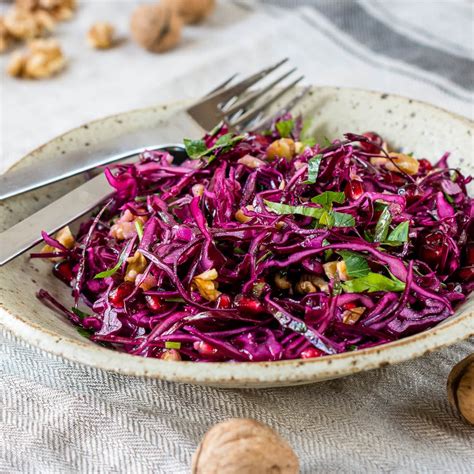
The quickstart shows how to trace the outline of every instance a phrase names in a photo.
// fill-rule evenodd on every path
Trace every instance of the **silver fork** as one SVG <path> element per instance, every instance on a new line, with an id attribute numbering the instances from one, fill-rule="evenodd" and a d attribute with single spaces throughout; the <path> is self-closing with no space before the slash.
<path id="1" fill-rule="evenodd" d="M 234 85 L 230 85 L 235 76 L 233 76 L 189 108 L 173 114 L 166 126 L 158 123 L 146 130 L 135 131 L 119 137 L 94 143 L 87 140 L 76 150 L 63 155 L 59 154 L 48 161 L 46 166 L 40 168 L 36 166 L 25 166 L 0 176 L 0 201 L 21 193 L 29 191 L 98 167 L 135 156 L 145 150 L 154 150 L 166 144 L 181 144 L 184 137 L 198 138 L 221 122 L 226 122 L 232 131 L 238 132 L 252 125 L 260 127 L 259 118 L 263 117 L 268 107 L 283 95 L 292 89 L 303 77 L 299 77 L 288 85 L 272 95 L 268 94 L 295 71 L 295 69 L 288 71 L 261 89 L 247 94 L 248 89 L 256 84 L 286 63 L 287 58 L 276 64 L 264 69 Z M 299 94 L 286 104 L 284 108 L 292 107 L 295 100 L 299 100 L 303 94 Z"/>
<path id="2" fill-rule="evenodd" d="M 284 64 L 286 59 L 249 77 L 234 85 L 230 85 L 232 77 L 203 99 L 190 107 L 177 112 L 173 112 L 166 124 L 158 124 L 154 129 L 136 132 L 95 146 L 90 146 L 74 155 L 81 162 L 80 166 L 66 166 L 60 167 L 60 173 L 51 178 L 40 170 L 27 168 L 22 177 L 30 178 L 28 186 L 23 186 L 20 193 L 73 175 L 94 167 L 133 157 L 146 150 L 168 149 L 173 152 L 183 150 L 182 145 L 175 145 L 182 142 L 183 137 L 200 138 L 205 132 L 222 123 L 226 123 L 232 131 L 255 130 L 268 124 L 276 116 L 267 112 L 268 107 L 296 86 L 303 77 L 298 78 L 271 95 L 267 94 L 293 73 L 294 69 L 285 73 L 260 90 L 248 92 L 249 88 L 256 84 Z M 112 191 L 103 172 L 24 220 L 0 234 L 0 266 L 24 252 L 42 240 L 40 234 L 42 230 L 51 234 L 88 212 L 112 195 Z M 275 115 L 282 114 L 296 105 L 304 96 L 310 88 L 303 88 L 284 103 Z M 10 174 L 0 180 L 1 199 L 18 193 L 13 191 L 11 186 L 6 191 L 4 186 L 8 185 Z M 154 133 L 156 145 L 149 145 L 143 148 L 143 143 L 150 143 Z M 36 174 L 37 179 L 31 179 L 31 173 Z M 18 170 L 16 177 L 20 176 L 22 172 Z"/>

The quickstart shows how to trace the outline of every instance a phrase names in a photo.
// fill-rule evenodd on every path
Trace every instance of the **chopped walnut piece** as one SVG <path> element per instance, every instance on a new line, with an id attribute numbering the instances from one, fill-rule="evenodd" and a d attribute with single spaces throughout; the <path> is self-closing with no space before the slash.
<path id="1" fill-rule="evenodd" d="M 139 274 L 143 273 L 146 268 L 148 263 L 145 257 L 137 250 L 134 255 L 126 260 L 128 264 L 126 269 L 126 273 L 124 279 L 125 281 L 134 282 Z"/>
<path id="2" fill-rule="evenodd" d="M 303 294 L 312 293 L 318 291 L 318 289 L 326 293 L 329 293 L 329 289 L 328 282 L 322 278 L 314 275 L 304 274 L 300 279 L 295 288 L 297 292 Z"/>
<path id="3" fill-rule="evenodd" d="M 390 152 L 389 155 L 390 159 L 385 157 L 372 157 L 370 160 L 371 164 L 379 167 L 384 166 L 387 170 L 396 172 L 401 171 L 406 173 L 410 175 L 414 175 L 418 173 L 419 167 L 420 165 L 418 160 L 412 156 L 401 153 Z"/>
<path id="4" fill-rule="evenodd" d="M 323 266 L 325 273 L 329 279 L 335 279 L 336 273 L 341 281 L 346 281 L 350 279 L 350 277 L 347 272 L 346 264 L 343 259 L 342 261 L 334 261 L 323 264 Z"/>
<path id="5" fill-rule="evenodd" d="M 214 301 L 218 298 L 221 293 L 217 289 L 218 283 L 215 281 L 218 277 L 218 272 L 213 268 L 202 273 L 193 278 L 193 286 L 198 290 L 202 297 L 209 301 Z"/>
<path id="6" fill-rule="evenodd" d="M 90 28 L 87 34 L 87 40 L 89 44 L 92 48 L 99 49 L 108 49 L 112 47 L 114 43 L 114 35 L 115 29 L 110 23 L 106 22 L 97 22 Z"/>
<path id="7" fill-rule="evenodd" d="M 136 216 L 130 212 L 130 210 L 126 209 L 122 216 L 118 220 L 111 228 L 110 233 L 111 236 L 118 240 L 123 240 L 128 239 L 134 236 L 137 232 L 135 224 L 135 221 L 140 221 L 143 225 L 147 220 L 147 216 Z"/>
<path id="8" fill-rule="evenodd" d="M 347 310 L 345 310 L 342 314 L 343 323 L 346 324 L 355 324 L 360 318 L 365 311 L 366 307 L 357 307 Z"/>
<path id="9" fill-rule="evenodd" d="M 253 218 L 252 216 L 248 216 L 245 212 L 244 209 L 248 211 L 254 211 L 254 207 L 252 205 L 248 205 L 243 209 L 239 209 L 235 214 L 235 218 L 238 222 L 242 223 L 246 223 L 252 220 Z"/>

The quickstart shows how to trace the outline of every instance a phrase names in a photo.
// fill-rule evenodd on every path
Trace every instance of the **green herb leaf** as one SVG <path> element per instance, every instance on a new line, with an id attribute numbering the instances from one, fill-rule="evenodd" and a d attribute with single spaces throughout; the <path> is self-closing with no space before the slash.
<path id="1" fill-rule="evenodd" d="M 293 130 L 295 123 L 293 119 L 288 119 L 290 120 L 285 120 L 277 122 L 275 125 L 278 132 L 282 138 L 289 138 Z"/>
<path id="2" fill-rule="evenodd" d="M 309 135 L 309 128 L 311 128 L 312 123 L 312 119 L 306 119 L 305 121 L 304 119 L 302 130 L 300 136 L 300 142 L 304 144 L 311 147 L 315 145 L 317 140 L 313 137 Z"/>
<path id="3" fill-rule="evenodd" d="M 326 191 L 321 194 L 312 198 L 311 202 L 320 204 L 323 208 L 327 210 L 331 210 L 334 202 L 338 203 L 342 203 L 346 200 L 345 195 L 343 192 Z"/>
<path id="4" fill-rule="evenodd" d="M 78 329 L 77 327 L 77 332 L 82 336 L 87 338 L 90 339 L 91 334 L 92 333 L 84 328 L 80 327 Z"/>
<path id="5" fill-rule="evenodd" d="M 227 133 L 218 138 L 215 143 L 212 147 L 208 148 L 203 140 L 195 140 L 185 139 L 183 140 L 185 147 L 187 153 L 190 158 L 195 159 L 199 159 L 210 155 L 208 163 L 212 161 L 217 157 L 215 155 L 211 155 L 212 152 L 220 148 L 227 149 L 231 147 L 246 137 L 243 135 L 233 136 L 233 133 Z"/>
<path id="6" fill-rule="evenodd" d="M 196 140 L 185 139 L 183 141 L 187 153 L 190 158 L 194 159 L 198 159 L 204 155 L 208 150 L 204 140 L 200 139 Z"/>
<path id="7" fill-rule="evenodd" d="M 186 301 L 181 297 L 169 297 L 164 299 L 165 302 L 184 303 Z"/>
<path id="8" fill-rule="evenodd" d="M 331 213 L 334 218 L 334 222 L 333 227 L 354 227 L 356 223 L 354 218 L 352 215 L 344 213 L 333 211 Z"/>
<path id="9" fill-rule="evenodd" d="M 327 226 L 325 227 L 331 228 L 333 227 L 335 223 L 335 219 L 333 213 L 329 211 L 324 210 L 319 220 L 319 224 L 322 226 Z"/>
<path id="10" fill-rule="evenodd" d="M 258 259 L 256 260 L 256 264 L 258 264 L 262 262 L 268 258 L 272 255 L 272 252 L 270 251 L 268 251 Z"/>
<path id="11" fill-rule="evenodd" d="M 357 346 L 352 344 L 352 345 L 347 346 L 346 351 L 355 351 L 357 348 Z"/>
<path id="12" fill-rule="evenodd" d="M 121 267 L 124 262 L 126 258 L 126 252 L 127 246 L 122 252 L 116 265 L 112 268 L 105 271 L 99 273 L 94 276 L 94 279 L 100 279 L 109 277 L 116 273 Z"/>
<path id="13" fill-rule="evenodd" d="M 360 293 L 366 291 L 370 292 L 381 291 L 387 291 L 400 292 L 405 289 L 405 283 L 392 276 L 392 278 L 389 278 L 377 273 L 370 272 L 366 276 L 347 281 L 342 284 L 344 290 L 348 293 Z"/>
<path id="14" fill-rule="evenodd" d="M 358 278 L 367 276 L 370 272 L 369 266 L 365 257 L 355 252 L 342 250 L 337 252 L 343 259 L 346 265 L 346 270 L 348 275 L 353 278 Z"/>
<path id="15" fill-rule="evenodd" d="M 143 224 L 140 219 L 136 219 L 134 222 L 137 233 L 138 236 L 140 241 L 142 240 L 143 236 Z"/>
<path id="16" fill-rule="evenodd" d="M 380 216 L 375 228 L 374 238 L 374 242 L 382 242 L 386 240 L 392 218 L 389 208 L 385 207 Z"/>
<path id="17" fill-rule="evenodd" d="M 297 206 L 293 206 L 285 204 L 277 203 L 264 200 L 265 204 L 269 209 L 278 214 L 283 215 L 304 215 L 302 216 L 312 217 L 316 219 L 320 219 L 324 211 L 322 208 L 316 207 L 312 207 L 301 205 Z"/>
<path id="18" fill-rule="evenodd" d="M 72 307 L 71 310 L 73 313 L 81 319 L 83 319 L 90 316 L 90 315 L 84 312 L 78 308 L 74 307 Z"/>
<path id="19" fill-rule="evenodd" d="M 178 349 L 178 351 L 181 347 L 181 342 L 167 341 L 165 343 L 165 348 L 168 349 Z"/>
<path id="20" fill-rule="evenodd" d="M 396 226 L 394 230 L 389 234 L 386 240 L 388 242 L 394 242 L 401 243 L 406 242 L 408 241 L 409 227 L 409 221 L 404 221 Z"/>
<path id="21" fill-rule="evenodd" d="M 323 157 L 323 155 L 316 155 L 315 157 L 311 158 L 308 162 L 308 178 L 307 180 L 302 183 L 304 184 L 312 184 L 316 183 L 319 171 L 321 161 Z"/>

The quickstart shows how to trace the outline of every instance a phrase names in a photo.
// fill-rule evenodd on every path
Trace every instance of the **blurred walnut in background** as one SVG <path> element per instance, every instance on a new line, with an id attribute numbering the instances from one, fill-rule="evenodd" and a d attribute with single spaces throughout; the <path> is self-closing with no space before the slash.
<path id="1" fill-rule="evenodd" d="M 95 49 L 108 49 L 114 46 L 114 35 L 115 31 L 114 26 L 107 22 L 97 22 L 90 28 L 87 34 L 87 40 L 90 46 Z"/>
<path id="2" fill-rule="evenodd" d="M 32 12 L 43 11 L 48 13 L 57 21 L 64 21 L 71 18 L 76 8 L 76 0 L 16 0 L 15 3 L 18 9 L 25 11 Z"/>
<path id="3" fill-rule="evenodd" d="M 28 50 L 24 52 L 15 52 L 12 56 L 8 66 L 7 71 L 11 76 L 24 78 L 37 79 L 47 78 L 56 74 L 64 68 L 65 64 L 65 59 L 60 46 L 56 40 L 52 39 L 32 40 L 28 45 Z"/>

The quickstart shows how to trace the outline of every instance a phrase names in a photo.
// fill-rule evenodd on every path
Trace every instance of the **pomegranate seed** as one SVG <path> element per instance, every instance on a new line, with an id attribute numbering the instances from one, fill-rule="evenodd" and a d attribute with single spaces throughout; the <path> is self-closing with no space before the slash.
<path id="1" fill-rule="evenodd" d="M 304 359 L 320 357 L 324 355 L 325 354 L 321 351 L 313 347 L 311 348 L 309 348 L 301 352 L 300 357 Z"/>
<path id="2" fill-rule="evenodd" d="M 62 261 L 54 265 L 53 270 L 53 274 L 59 279 L 68 285 L 70 285 L 70 284 L 74 277 L 71 267 L 68 261 Z"/>
<path id="3" fill-rule="evenodd" d="M 163 308 L 163 304 L 162 303 L 161 298 L 156 295 L 146 295 L 145 298 L 147 304 L 150 309 L 154 311 L 158 311 L 162 309 Z"/>
<path id="4" fill-rule="evenodd" d="M 464 282 L 469 282 L 473 280 L 474 280 L 474 266 L 467 266 L 469 267 L 464 267 L 459 270 L 458 273 L 459 278 Z"/>
<path id="5" fill-rule="evenodd" d="M 418 160 L 420 165 L 419 170 L 419 172 L 424 173 L 425 173 L 433 169 L 433 167 L 431 163 L 427 160 L 425 159 L 422 159 Z"/>
<path id="6" fill-rule="evenodd" d="M 355 200 L 359 198 L 364 192 L 364 190 L 363 186 L 361 182 L 356 180 L 350 180 L 346 185 L 344 190 L 346 197 Z"/>
<path id="7" fill-rule="evenodd" d="M 123 307 L 123 303 L 124 299 L 132 293 L 135 288 L 134 284 L 130 282 L 123 282 L 116 288 L 110 292 L 109 296 L 109 300 L 113 306 L 118 308 Z"/>
<path id="8" fill-rule="evenodd" d="M 353 302 L 350 302 L 343 304 L 342 307 L 344 310 L 351 310 L 357 307 L 357 304 Z"/>
<path id="9" fill-rule="evenodd" d="M 262 304 L 262 303 L 255 299 L 243 296 L 241 296 L 236 298 L 236 304 L 238 308 L 253 313 L 259 313 L 264 312 L 264 308 Z"/>
<path id="10" fill-rule="evenodd" d="M 220 309 L 227 309 L 231 307 L 231 297 L 225 294 L 221 294 L 218 298 L 216 307 Z"/>
<path id="11" fill-rule="evenodd" d="M 365 152 L 373 154 L 379 154 L 380 150 L 383 145 L 383 140 L 377 133 L 373 132 L 367 132 L 362 135 L 374 143 L 360 142 L 360 146 Z"/>
<path id="12" fill-rule="evenodd" d="M 213 355 L 217 353 L 217 349 L 213 346 L 203 341 L 195 341 L 193 345 L 194 349 L 200 353 L 200 354 L 210 356 L 208 355 Z"/>
<path id="13" fill-rule="evenodd" d="M 421 238 L 420 243 L 419 250 L 420 256 L 424 261 L 433 265 L 437 265 L 439 262 L 446 248 L 446 245 L 443 233 L 439 231 L 436 231 L 431 233 L 426 236 Z"/>

